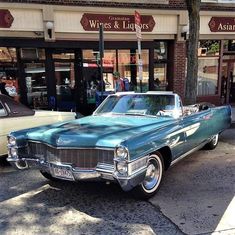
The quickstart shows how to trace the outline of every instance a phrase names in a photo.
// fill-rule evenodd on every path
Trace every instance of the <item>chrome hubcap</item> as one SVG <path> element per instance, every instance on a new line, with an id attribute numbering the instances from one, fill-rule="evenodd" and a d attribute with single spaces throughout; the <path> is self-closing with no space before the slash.
<path id="1" fill-rule="evenodd" d="M 213 136 L 212 140 L 212 144 L 215 146 L 217 144 L 218 140 L 218 134 L 214 136 Z"/>
<path id="2" fill-rule="evenodd" d="M 158 184 L 160 176 L 160 170 L 159 163 L 155 162 L 157 164 L 155 164 L 151 162 L 150 163 L 147 168 L 146 175 L 144 180 L 143 185 L 144 186 L 146 190 L 150 190 L 152 189 Z"/>

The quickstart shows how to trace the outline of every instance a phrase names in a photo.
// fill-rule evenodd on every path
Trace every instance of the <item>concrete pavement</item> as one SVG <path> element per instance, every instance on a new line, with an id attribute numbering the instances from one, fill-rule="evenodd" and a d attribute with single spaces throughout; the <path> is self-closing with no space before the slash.
<path id="1" fill-rule="evenodd" d="M 219 144 L 215 150 L 211 151 L 201 150 L 186 158 L 171 168 L 166 174 L 161 188 L 157 195 L 149 201 L 161 210 L 163 214 L 167 217 L 186 234 L 210 234 L 235 235 L 235 146 L 235 129 L 230 128 L 221 134 Z"/>

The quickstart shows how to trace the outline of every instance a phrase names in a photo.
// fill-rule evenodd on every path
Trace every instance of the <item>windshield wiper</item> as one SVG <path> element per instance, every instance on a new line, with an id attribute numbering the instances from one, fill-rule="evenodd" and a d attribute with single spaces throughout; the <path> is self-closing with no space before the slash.
<path id="1" fill-rule="evenodd" d="M 133 115 L 136 116 L 134 115 L 143 116 L 147 116 L 145 114 L 139 113 L 124 113 L 124 115 Z"/>
<path id="2" fill-rule="evenodd" d="M 157 117 L 154 115 L 147 114 L 139 113 L 124 113 L 124 115 L 136 116 L 140 116 L 153 117 Z"/>

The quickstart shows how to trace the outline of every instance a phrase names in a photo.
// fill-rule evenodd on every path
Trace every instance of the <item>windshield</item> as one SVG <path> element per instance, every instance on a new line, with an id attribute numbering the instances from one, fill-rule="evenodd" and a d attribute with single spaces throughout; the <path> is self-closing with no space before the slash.
<path id="1" fill-rule="evenodd" d="M 135 115 L 139 115 L 164 116 L 173 116 L 175 109 L 175 99 L 174 95 L 168 95 L 170 94 L 162 95 L 150 95 L 140 94 L 132 95 L 128 94 L 126 95 L 122 95 L 118 96 L 114 95 L 108 97 L 95 112 L 94 115 L 109 114 Z"/>

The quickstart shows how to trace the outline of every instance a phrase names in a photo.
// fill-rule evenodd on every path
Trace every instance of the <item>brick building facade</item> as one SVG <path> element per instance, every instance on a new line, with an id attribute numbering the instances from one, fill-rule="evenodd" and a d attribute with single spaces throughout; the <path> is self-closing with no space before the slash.
<path id="1" fill-rule="evenodd" d="M 112 72 L 120 71 L 122 77 L 128 78 L 132 89 L 139 90 L 138 54 L 137 41 L 134 26 L 134 13 L 136 9 L 142 15 L 142 40 L 141 38 L 143 73 L 143 90 L 172 90 L 184 97 L 184 91 L 186 64 L 186 50 L 187 40 L 182 33 L 188 24 L 188 16 L 184 0 L 146 0 L 130 1 L 124 0 L 116 2 L 103 0 L 86 1 L 64 0 L 9 0 L 0 2 L 0 73 L 8 82 L 15 81 L 13 88 L 9 86 L 9 90 L 24 103 L 34 108 L 51 108 L 67 110 L 72 108 L 85 113 L 91 112 L 99 102 L 100 83 L 99 54 L 99 24 L 102 23 L 104 27 L 104 40 L 103 77 L 107 94 L 113 91 Z M 235 49 L 235 25 L 233 30 L 233 19 L 235 19 L 235 3 L 213 3 L 206 1 L 202 1 L 201 8 L 201 17 L 199 57 L 198 101 L 210 101 L 216 104 L 235 101 Z"/>

